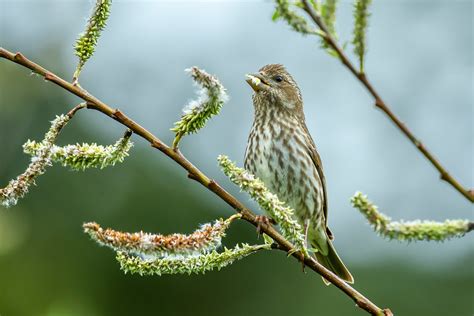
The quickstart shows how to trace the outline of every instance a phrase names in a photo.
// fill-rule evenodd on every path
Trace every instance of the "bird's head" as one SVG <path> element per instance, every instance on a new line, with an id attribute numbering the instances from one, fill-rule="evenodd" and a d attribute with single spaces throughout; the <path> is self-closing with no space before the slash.
<path id="1" fill-rule="evenodd" d="M 251 86 L 254 91 L 253 99 L 256 110 L 268 111 L 270 110 L 285 109 L 291 112 L 299 113 L 302 112 L 303 103 L 301 93 L 296 83 L 292 77 L 287 71 L 283 65 L 279 64 L 270 64 L 261 68 L 258 73 L 246 75 L 246 81 Z"/>

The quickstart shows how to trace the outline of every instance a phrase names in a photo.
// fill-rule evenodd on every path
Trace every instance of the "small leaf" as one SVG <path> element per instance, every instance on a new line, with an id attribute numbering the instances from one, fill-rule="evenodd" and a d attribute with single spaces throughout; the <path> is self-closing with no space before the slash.
<path id="1" fill-rule="evenodd" d="M 280 14 L 278 10 L 275 10 L 272 16 L 272 21 L 275 21 L 280 18 Z"/>

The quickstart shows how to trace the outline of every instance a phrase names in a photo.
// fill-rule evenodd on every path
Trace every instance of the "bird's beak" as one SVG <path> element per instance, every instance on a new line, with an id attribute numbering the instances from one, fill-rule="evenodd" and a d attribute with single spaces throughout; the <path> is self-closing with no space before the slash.
<path id="1" fill-rule="evenodd" d="M 265 80 L 264 76 L 259 73 L 254 73 L 256 74 L 247 74 L 246 77 L 246 81 L 252 88 L 255 92 L 256 92 L 267 89 L 270 85 Z"/>

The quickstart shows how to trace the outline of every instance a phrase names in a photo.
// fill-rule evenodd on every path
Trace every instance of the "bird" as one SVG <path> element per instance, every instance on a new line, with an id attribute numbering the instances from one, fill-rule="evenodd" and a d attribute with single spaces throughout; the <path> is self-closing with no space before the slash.
<path id="1" fill-rule="evenodd" d="M 327 226 L 328 208 L 327 192 L 324 174 L 320 156 L 306 125 L 303 109 L 303 99 L 298 85 L 283 65 L 279 64 L 270 64 L 263 67 L 256 73 L 246 75 L 246 81 L 253 90 L 254 120 L 249 135 L 245 152 L 244 163 L 245 169 L 261 180 L 270 191 L 276 195 L 294 210 L 294 216 L 303 228 L 308 248 L 314 250 L 314 256 L 319 263 L 348 283 L 354 283 L 353 277 L 338 255 L 332 243 L 333 235 Z M 329 283 L 323 278 L 324 283 Z M 267 222 L 272 219 L 267 218 Z"/>

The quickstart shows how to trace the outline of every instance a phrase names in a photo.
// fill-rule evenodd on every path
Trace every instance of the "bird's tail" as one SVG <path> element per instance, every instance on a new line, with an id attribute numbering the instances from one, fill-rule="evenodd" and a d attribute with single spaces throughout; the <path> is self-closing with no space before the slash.
<path id="1" fill-rule="evenodd" d="M 350 272 L 339 257 L 330 239 L 327 237 L 327 255 L 324 255 L 321 251 L 315 252 L 316 259 L 319 263 L 337 275 L 342 279 L 349 283 L 353 283 L 354 279 Z M 329 282 L 323 278 L 323 280 L 327 285 Z"/>

